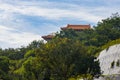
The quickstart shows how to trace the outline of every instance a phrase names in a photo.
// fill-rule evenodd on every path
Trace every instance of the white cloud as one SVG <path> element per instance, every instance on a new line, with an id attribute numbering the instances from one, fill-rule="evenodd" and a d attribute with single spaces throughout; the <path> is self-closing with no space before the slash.
<path id="1" fill-rule="evenodd" d="M 33 31 L 35 32 L 30 31 L 31 29 L 30 24 L 32 23 L 24 21 L 24 18 L 26 16 L 33 16 L 42 17 L 49 20 L 54 21 L 61 20 L 68 19 L 72 21 L 72 20 L 83 21 L 91 23 L 96 23 L 102 19 L 103 19 L 110 16 L 111 14 L 116 12 L 120 12 L 119 8 L 120 6 L 118 5 L 111 5 L 112 1 L 114 3 L 119 3 L 119 0 L 110 0 L 106 2 L 106 0 L 102 0 L 100 1 L 104 3 L 109 5 L 105 6 L 96 6 L 98 7 L 92 6 L 90 8 L 89 4 L 85 6 L 86 5 L 81 5 L 83 6 L 73 3 L 75 4 L 69 3 L 58 3 L 57 1 L 55 2 L 44 1 L 30 0 L 31 1 L 25 0 L 0 0 L 0 43 L 2 42 L 6 44 L 7 45 L 3 45 L 0 47 L 17 47 L 22 45 L 26 45 L 30 42 L 35 39 L 41 39 L 39 34 L 34 34 L 37 32 Z M 46 34 L 49 32 L 50 34 L 51 32 L 52 31 L 58 30 L 59 25 L 58 27 L 53 26 L 56 24 L 49 23 L 45 25 L 38 28 L 35 26 L 34 30 L 35 29 L 41 29 L 40 31 L 41 35 L 43 33 L 47 33 Z M 22 17 L 18 15 L 24 15 L 24 17 Z M 90 2 L 90 0 L 89 0 L 85 0 L 88 1 Z M 92 1 L 94 2 L 94 0 L 91 0 Z M 60 25 L 62 24 L 57 24 Z M 40 30 L 35 30 L 38 31 Z M 25 30 L 23 30 L 24 28 Z M 26 32 L 24 31 L 26 30 Z M 50 25 L 51 24 L 53 25 Z M 5 26 L 2 26 L 3 25 Z M 45 31 L 42 31 L 43 30 Z"/>
<path id="2" fill-rule="evenodd" d="M 66 7 L 69 7 L 67 6 L 69 5 L 70 8 L 68 9 L 66 8 L 62 9 L 64 8 L 60 9 L 62 8 L 58 8 L 57 4 L 56 7 L 57 5 L 56 9 L 54 5 L 54 8 L 49 8 L 47 4 L 46 6 L 48 7 L 37 6 L 33 5 L 29 5 L 28 6 L 29 2 L 25 3 L 23 3 L 23 5 L 16 5 L 5 3 L 1 4 L 0 9 L 1 10 L 5 11 L 7 13 L 8 11 L 9 15 L 11 13 L 16 13 L 24 15 L 33 16 L 39 16 L 49 19 L 56 20 L 54 19 L 59 19 L 68 18 L 81 20 L 89 22 L 95 23 L 99 21 L 105 17 L 111 14 L 112 13 L 119 12 L 119 9 L 115 7 L 115 6 L 111 8 L 110 6 L 106 6 L 105 8 L 105 6 L 95 7 L 81 6 L 73 4 L 69 4 L 68 4 L 66 2 Z M 52 5 L 56 4 L 54 3 L 50 3 L 49 6 Z M 65 7 L 65 4 L 63 4 L 59 6 L 63 6 Z M 107 11 L 108 14 L 106 14 Z M 60 3 L 55 3 L 58 4 Z M 21 1 L 17 1 L 19 2 Z M 22 0 L 21 2 L 22 4 Z M 48 2 L 47 3 L 48 5 Z"/>
<path id="3" fill-rule="evenodd" d="M 74 9 L 69 10 L 65 9 L 53 8 L 45 8 L 37 6 L 38 7 L 34 6 L 17 6 L 9 4 L 1 4 L 0 9 L 6 11 L 4 12 L 13 13 L 17 13 L 25 15 L 34 16 L 39 16 L 49 19 L 59 19 L 68 18 L 77 19 L 84 20 L 90 22 L 96 22 L 98 20 L 102 19 L 103 17 L 98 15 L 94 15 L 94 14 L 88 12 L 90 8 L 87 9 L 87 8 L 78 7 L 78 8 L 74 10 Z"/>
<path id="4" fill-rule="evenodd" d="M 22 45 L 27 46 L 25 45 L 29 45 L 27 44 L 31 42 L 34 40 L 41 40 L 42 39 L 40 35 L 34 33 L 24 32 L 19 32 L 15 29 L 11 28 L 9 28 L 5 26 L 0 25 L 0 42 L 2 42 L 10 45 L 5 46 L 8 47 L 6 48 L 11 47 L 15 48 L 16 47 L 20 47 Z M 0 47 L 2 47 L 3 49 L 3 47 L 1 44 Z"/>

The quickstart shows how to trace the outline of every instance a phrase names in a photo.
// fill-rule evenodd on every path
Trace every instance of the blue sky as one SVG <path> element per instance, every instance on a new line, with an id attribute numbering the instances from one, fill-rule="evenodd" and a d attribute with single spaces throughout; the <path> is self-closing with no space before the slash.
<path id="1" fill-rule="evenodd" d="M 46 35 L 60 30 L 60 27 L 66 26 L 68 24 L 91 24 L 92 26 L 97 24 L 97 22 L 110 16 L 111 16 L 112 13 L 116 13 L 116 12 L 120 13 L 120 0 L 0 0 L 0 47 L 3 48 L 7 48 L 12 47 L 10 48 L 15 48 L 28 45 L 31 41 L 35 40 L 39 40 L 43 39 L 41 37 L 42 35 Z"/>

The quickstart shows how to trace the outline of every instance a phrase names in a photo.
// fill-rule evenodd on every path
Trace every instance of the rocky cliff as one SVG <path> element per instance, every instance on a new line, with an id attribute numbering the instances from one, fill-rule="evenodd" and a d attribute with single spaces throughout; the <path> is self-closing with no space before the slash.
<path id="1" fill-rule="evenodd" d="M 114 75 L 115 77 L 116 75 L 116 79 L 114 80 L 120 80 L 118 79 L 117 78 L 118 76 L 120 78 L 118 75 L 120 74 L 120 44 L 116 44 L 118 45 L 110 46 L 109 48 L 105 49 L 102 51 L 101 51 L 99 56 L 98 57 L 98 58 L 100 62 L 101 72 L 102 70 L 103 75 L 112 76 Z M 101 80 L 103 80 L 102 78 Z"/>

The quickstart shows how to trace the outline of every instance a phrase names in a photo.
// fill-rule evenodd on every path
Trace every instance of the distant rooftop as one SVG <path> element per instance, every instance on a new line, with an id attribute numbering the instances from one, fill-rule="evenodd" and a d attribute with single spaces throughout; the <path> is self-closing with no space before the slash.
<path id="1" fill-rule="evenodd" d="M 70 29 L 72 29 L 76 31 L 79 31 L 89 29 L 91 28 L 90 24 L 88 25 L 73 25 L 69 24 L 65 27 L 60 28 L 63 30 Z M 52 39 L 54 36 L 55 38 L 55 33 L 51 33 L 51 34 L 43 36 L 41 37 L 45 40 L 48 41 Z"/>
<path id="2" fill-rule="evenodd" d="M 55 33 L 51 33 L 51 34 L 43 36 L 41 37 L 47 41 L 51 40 L 55 35 Z"/>
<path id="3" fill-rule="evenodd" d="M 64 30 L 68 29 L 79 30 L 77 31 L 81 30 L 90 29 L 91 28 L 89 23 L 89 25 L 72 25 L 68 24 L 67 27 L 63 27 L 60 29 Z"/>

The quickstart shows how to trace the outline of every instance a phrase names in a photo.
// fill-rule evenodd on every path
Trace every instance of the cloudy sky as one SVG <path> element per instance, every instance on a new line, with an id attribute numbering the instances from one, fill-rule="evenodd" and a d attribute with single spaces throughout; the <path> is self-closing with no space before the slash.
<path id="1" fill-rule="evenodd" d="M 36 40 L 40 40 L 42 35 L 46 35 L 50 33 L 55 32 L 60 30 L 60 27 L 65 26 L 68 24 L 87 24 L 96 25 L 98 21 L 99 21 L 110 16 L 111 16 L 112 13 L 120 12 L 120 0 L 0 0 L 0 47 L 3 48 L 8 48 L 10 47 L 15 48 L 29 44 L 31 41 Z"/>

